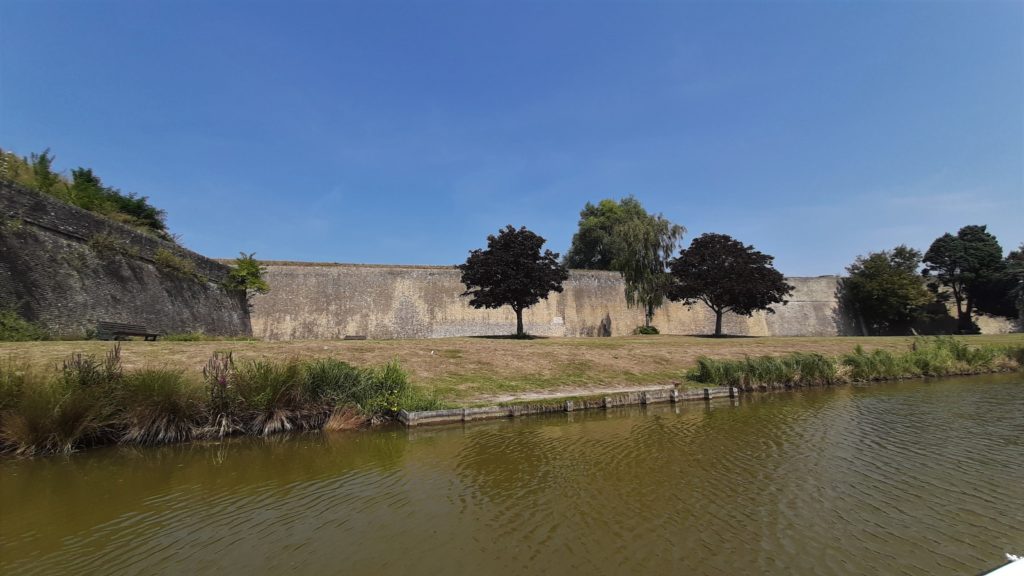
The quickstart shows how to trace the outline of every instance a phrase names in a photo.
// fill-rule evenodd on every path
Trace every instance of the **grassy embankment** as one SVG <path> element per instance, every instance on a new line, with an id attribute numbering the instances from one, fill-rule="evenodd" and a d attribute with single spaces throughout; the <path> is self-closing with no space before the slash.
<path id="1" fill-rule="evenodd" d="M 891 338 L 748 338 L 714 339 L 672 336 L 595 339 L 541 339 L 529 341 L 473 338 L 371 342 L 128 342 L 115 354 L 107 342 L 37 342 L 0 345 L 0 354 L 9 358 L 0 364 L 0 451 L 26 454 L 70 451 L 79 447 L 113 442 L 143 444 L 181 441 L 240 433 L 262 435 L 291 430 L 334 429 L 354 426 L 375 415 L 386 415 L 400 408 L 416 409 L 604 393 L 649 384 L 734 385 L 746 388 L 783 384 L 827 384 L 850 381 L 1019 370 L 1024 362 L 1024 335 L 931 339 Z M 233 349 L 231 358 L 218 350 Z"/>
<path id="2" fill-rule="evenodd" d="M 372 341 L 340 341 L 336 340 L 269 342 L 261 341 L 123 342 L 123 363 L 126 369 L 159 368 L 182 370 L 189 378 L 199 381 L 202 368 L 215 351 L 232 350 L 236 360 L 265 360 L 278 362 L 294 359 L 334 358 L 365 368 L 396 361 L 408 372 L 414 386 L 453 405 L 475 405 L 542 396 L 555 396 L 643 386 L 684 382 L 684 375 L 703 356 L 719 359 L 743 359 L 749 356 L 778 356 L 793 352 L 814 353 L 833 356 L 849 353 L 859 345 L 869 352 L 875 350 L 904 351 L 914 343 L 913 337 L 810 337 L 710 338 L 687 336 L 634 336 L 607 338 L 558 338 L 525 340 L 478 338 Z M 0 360 L 11 356 L 40 369 L 52 369 L 74 352 L 103 356 L 111 344 L 97 341 L 55 342 L 0 343 Z M 973 346 L 1024 346 L 1024 334 L 962 337 Z"/>

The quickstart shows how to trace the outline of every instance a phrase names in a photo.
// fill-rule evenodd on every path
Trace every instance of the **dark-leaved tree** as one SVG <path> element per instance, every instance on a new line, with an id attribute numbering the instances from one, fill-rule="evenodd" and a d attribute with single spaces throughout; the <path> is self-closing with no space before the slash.
<path id="1" fill-rule="evenodd" d="M 773 257 L 762 253 L 724 234 L 706 233 L 692 241 L 689 247 L 680 251 L 679 256 L 670 262 L 670 267 L 675 283 L 669 291 L 669 299 L 689 305 L 703 301 L 716 315 L 715 336 L 722 336 L 722 319 L 725 312 L 749 316 L 760 309 L 773 314 L 772 304 L 787 304 L 786 298 L 795 287 L 785 282 L 784 276 L 772 266 Z"/>
<path id="2" fill-rule="evenodd" d="M 523 227 L 516 229 L 511 224 L 495 235 L 488 236 L 486 249 L 473 249 L 465 263 L 458 266 L 462 273 L 461 278 L 467 289 L 462 295 L 472 297 L 469 303 L 475 308 L 499 308 L 507 305 L 512 307 L 517 319 L 517 337 L 525 336 L 522 317 L 523 310 L 546 298 L 551 291 L 562 292 L 562 284 L 568 277 L 568 271 L 558 262 L 558 254 L 547 250 L 541 251 L 545 239 Z"/>
<path id="3" fill-rule="evenodd" d="M 1024 244 L 1016 250 L 1010 252 L 1002 262 L 998 270 L 992 274 L 987 280 L 980 282 L 975 291 L 975 310 L 988 314 L 1005 317 L 1011 319 L 1024 318 Z"/>
<path id="4" fill-rule="evenodd" d="M 899 334 L 908 332 L 913 322 L 924 315 L 924 308 L 932 299 L 918 272 L 922 257 L 921 253 L 902 244 L 890 251 L 875 252 L 857 258 L 847 269 L 848 277 L 841 281 L 841 298 L 855 313 L 863 331 L 873 334 Z"/>
<path id="5" fill-rule="evenodd" d="M 987 288 L 1003 271 L 1002 249 L 997 240 L 984 225 L 970 225 L 961 228 L 955 236 L 947 233 L 935 240 L 926 252 L 923 260 L 925 267 L 922 273 L 927 277 L 934 277 L 936 281 L 929 286 L 937 292 L 940 286 L 949 287 L 956 305 L 958 318 L 958 333 L 973 333 L 979 331 L 972 318 L 978 297 L 983 295 Z"/>

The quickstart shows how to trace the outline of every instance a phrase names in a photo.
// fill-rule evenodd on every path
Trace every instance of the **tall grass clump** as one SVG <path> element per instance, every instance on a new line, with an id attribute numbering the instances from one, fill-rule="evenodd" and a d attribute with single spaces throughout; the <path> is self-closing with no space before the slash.
<path id="1" fill-rule="evenodd" d="M 789 357 L 796 367 L 797 376 L 796 382 L 806 385 L 832 385 L 842 381 L 836 360 L 818 353 L 795 353 Z"/>
<path id="2" fill-rule="evenodd" d="M 115 384 L 120 380 L 123 374 L 120 343 L 118 343 L 101 359 L 89 354 L 74 353 L 61 364 L 60 378 L 64 384 L 73 388 L 94 389 Z"/>
<path id="3" fill-rule="evenodd" d="M 265 435 L 287 431 L 319 428 L 326 416 L 325 412 L 326 406 L 310 395 L 302 364 L 295 360 L 279 363 L 261 360 L 241 364 L 234 375 L 233 382 L 238 401 L 236 413 L 244 423 L 244 427 L 254 434 Z"/>
<path id="4" fill-rule="evenodd" d="M 905 354 L 898 355 L 886 350 L 875 350 L 869 353 L 864 351 L 863 346 L 857 345 L 853 353 L 842 356 L 841 363 L 849 369 L 849 378 L 858 381 L 868 381 L 894 379 L 898 379 L 910 376 L 915 376 L 921 373 Z"/>
<path id="5" fill-rule="evenodd" d="M 411 410 L 427 410 L 439 407 L 442 403 L 434 397 L 421 393 L 410 383 L 408 375 L 395 360 L 377 368 L 361 369 L 335 359 L 324 359 L 310 362 L 306 366 L 306 375 L 310 393 L 335 406 L 355 405 L 367 414 L 393 414 L 402 409 Z"/>
<path id="6" fill-rule="evenodd" d="M 1024 346 L 1009 346 L 1003 349 L 1003 356 L 1010 362 L 1016 364 L 1018 368 L 1024 368 Z"/>
<path id="7" fill-rule="evenodd" d="M 881 349 L 867 352 L 859 344 L 852 352 L 836 358 L 814 353 L 795 353 L 784 356 L 748 357 L 742 360 L 717 360 L 706 357 L 699 357 L 695 368 L 687 373 L 688 379 L 699 383 L 746 388 L 780 385 L 829 385 L 847 381 L 877 381 L 917 377 L 983 373 L 1024 367 L 1024 347 L 1004 348 L 971 346 L 961 340 L 950 337 L 918 338 L 906 352 L 895 352 Z"/>
<path id="8" fill-rule="evenodd" d="M 163 369 L 123 370 L 120 345 L 116 345 L 104 356 L 72 354 L 52 373 L 45 374 L 27 369 L 12 360 L 0 364 L 0 451 L 24 455 L 70 452 L 82 446 L 104 443 L 147 445 L 187 441 L 199 437 L 221 437 L 237 433 L 266 435 L 296 430 L 357 428 L 372 418 L 392 415 L 401 409 L 419 410 L 442 407 L 437 398 L 418 392 L 396 361 L 374 368 L 358 368 L 334 359 L 308 361 L 292 360 L 281 362 L 258 360 L 236 363 L 230 352 L 216 352 L 205 366 L 201 383 L 180 371 Z"/>
<path id="9" fill-rule="evenodd" d="M 82 444 L 105 442 L 115 432 L 113 419 L 116 408 L 111 391 L 122 375 L 119 344 L 100 360 L 91 355 L 75 354 L 64 361 L 56 374 L 43 374 L 19 368 L 11 362 L 6 363 L 0 378 L 0 448 L 21 455 L 31 455 L 45 453 L 69 453 Z"/>
<path id="10" fill-rule="evenodd" d="M 743 360 L 717 360 L 706 357 L 698 358 L 696 367 L 688 373 L 687 377 L 691 380 L 707 384 L 745 388 L 798 384 L 805 385 L 818 385 L 833 384 L 839 380 L 837 367 L 834 360 L 819 354 L 794 353 L 786 356 L 772 356 L 748 357 Z"/>
<path id="11" fill-rule="evenodd" d="M 746 363 L 729 360 L 718 360 L 704 356 L 699 356 L 696 367 L 687 374 L 688 379 L 696 382 L 724 386 L 743 386 L 743 368 Z"/>
<path id="12" fill-rule="evenodd" d="M 181 371 L 161 369 L 146 369 L 125 376 L 116 392 L 118 404 L 122 409 L 119 422 L 123 431 L 119 440 L 123 443 L 147 445 L 188 441 L 194 437 L 201 426 L 206 413 L 201 389 L 185 377 Z"/>
<path id="13" fill-rule="evenodd" d="M 0 449 L 20 455 L 32 455 L 46 453 L 69 453 L 81 444 L 100 434 L 103 429 L 104 404 L 102 395 L 95 390 L 78 388 L 59 378 L 32 375 L 19 381 L 17 390 L 10 394 L 10 389 L 5 389 L 5 404 L 9 405 L 0 417 Z"/>

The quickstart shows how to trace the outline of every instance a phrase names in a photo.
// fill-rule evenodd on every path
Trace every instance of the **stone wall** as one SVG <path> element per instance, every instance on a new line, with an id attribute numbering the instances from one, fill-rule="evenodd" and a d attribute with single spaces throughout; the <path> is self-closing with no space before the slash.
<path id="1" fill-rule="evenodd" d="M 243 297 L 226 292 L 219 284 L 230 270 L 225 265 L 43 194 L 0 181 L 0 308 L 15 308 L 26 318 L 40 323 L 56 336 L 79 337 L 95 327 L 98 320 L 139 324 L 161 333 L 200 332 L 219 335 L 251 335 L 248 311 Z M 156 254 L 161 250 L 171 252 L 195 268 L 195 275 L 182 275 L 156 263 Z"/>
<path id="2" fill-rule="evenodd" d="M 253 300 L 252 329 L 256 337 L 274 340 L 337 338 L 362 335 L 372 339 L 415 338 L 507 334 L 514 331 L 515 318 L 510 308 L 477 310 L 469 306 L 458 270 L 453 267 L 385 266 L 334 264 L 268 263 L 266 278 L 272 291 Z M 622 280 L 617 273 L 598 271 L 572 271 L 563 291 L 523 312 L 526 331 L 541 336 L 625 336 L 643 323 L 643 313 L 626 305 Z M 759 313 L 750 318 L 728 314 L 722 323 L 727 333 L 742 335 L 834 335 L 846 332 L 837 312 L 835 293 L 837 276 L 788 279 L 797 287 L 788 306 L 778 306 L 776 314 Z M 704 307 L 670 303 L 658 310 L 653 323 L 665 334 L 697 334 L 713 332 L 714 315 Z"/>

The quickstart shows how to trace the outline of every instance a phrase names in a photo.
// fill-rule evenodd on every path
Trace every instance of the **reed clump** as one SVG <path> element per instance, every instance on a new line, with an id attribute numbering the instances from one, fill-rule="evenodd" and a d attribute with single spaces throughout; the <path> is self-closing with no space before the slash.
<path id="1" fill-rule="evenodd" d="M 825 356 L 820 354 L 798 353 L 782 356 L 749 357 L 743 360 L 718 360 L 706 357 L 700 357 L 695 368 L 686 374 L 688 379 L 699 383 L 748 389 L 782 386 L 819 386 L 854 381 L 878 381 L 920 377 L 977 374 L 1021 369 L 1024 365 L 1024 346 L 1012 347 L 972 346 L 958 339 L 950 337 L 917 338 L 908 350 L 900 352 L 885 350 L 866 351 L 858 345 L 853 352 L 839 356 Z"/>
<path id="2" fill-rule="evenodd" d="M 387 418 L 402 409 L 420 410 L 444 407 L 440 401 L 413 388 L 406 373 L 395 361 L 375 368 L 358 368 L 335 359 L 274 361 L 258 360 L 236 362 L 230 352 L 215 353 L 204 369 L 202 379 L 191 378 L 182 371 L 163 369 L 124 370 L 118 344 L 104 357 L 73 354 L 53 373 L 36 372 L 11 360 L 0 364 L 0 452 L 24 455 L 67 453 L 84 447 L 101 444 L 152 445 L 239 434 L 268 435 L 291 431 L 355 429 L 374 419 Z"/>

